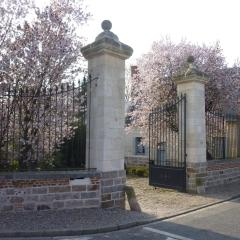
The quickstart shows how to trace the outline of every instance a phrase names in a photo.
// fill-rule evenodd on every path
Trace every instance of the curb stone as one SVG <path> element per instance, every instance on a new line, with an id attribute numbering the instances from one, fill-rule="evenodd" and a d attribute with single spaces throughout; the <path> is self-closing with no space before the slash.
<path id="1" fill-rule="evenodd" d="M 166 217 L 158 218 L 153 218 L 127 223 L 115 226 L 108 226 L 101 228 L 90 229 L 74 230 L 62 230 L 48 231 L 18 232 L 10 232 L 0 233 L 0 238 L 4 238 L 9 237 L 13 238 L 28 237 L 46 237 L 67 236 L 88 235 L 90 234 L 103 233 L 126 229 L 142 225 L 149 224 L 154 222 L 161 221 L 169 219 L 187 214 L 193 212 L 209 207 L 223 203 L 229 201 L 240 198 L 240 194 L 237 195 L 223 200 L 222 200 L 209 204 L 204 205 L 196 208 L 191 209 L 172 215 Z"/>

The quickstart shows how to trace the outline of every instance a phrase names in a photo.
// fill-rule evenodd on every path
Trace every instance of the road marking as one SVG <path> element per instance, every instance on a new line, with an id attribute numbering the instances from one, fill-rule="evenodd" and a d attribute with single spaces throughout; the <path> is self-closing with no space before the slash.
<path id="1" fill-rule="evenodd" d="M 53 239 L 60 240 L 89 240 L 93 238 L 91 237 L 57 237 Z"/>
<path id="2" fill-rule="evenodd" d="M 150 232 L 158 233 L 164 235 L 168 237 L 170 237 L 170 239 L 168 238 L 167 240 L 171 240 L 171 238 L 178 240 L 194 240 L 189 238 L 188 238 L 178 235 L 174 234 L 164 231 L 160 231 L 160 230 L 148 227 L 143 227 L 143 230 L 152 231 Z"/>
<path id="3" fill-rule="evenodd" d="M 165 240 L 177 240 L 177 239 L 169 237 Z"/>

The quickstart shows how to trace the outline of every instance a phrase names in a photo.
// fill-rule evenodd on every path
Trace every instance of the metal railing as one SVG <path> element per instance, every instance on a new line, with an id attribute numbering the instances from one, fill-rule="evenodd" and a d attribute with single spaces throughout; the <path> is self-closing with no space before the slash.
<path id="1" fill-rule="evenodd" d="M 206 134 L 207 156 L 207 160 L 228 159 L 233 159 L 240 158 L 240 117 L 233 113 L 225 114 L 221 112 L 213 111 L 206 113 Z"/>
<path id="2" fill-rule="evenodd" d="M 0 86 L 0 171 L 19 170 L 38 170 L 55 169 L 78 168 L 85 168 L 86 130 L 85 122 L 86 108 L 86 81 L 84 77 L 83 81 L 76 83 L 65 83 L 58 86 L 48 87 L 37 87 L 4 86 Z"/>

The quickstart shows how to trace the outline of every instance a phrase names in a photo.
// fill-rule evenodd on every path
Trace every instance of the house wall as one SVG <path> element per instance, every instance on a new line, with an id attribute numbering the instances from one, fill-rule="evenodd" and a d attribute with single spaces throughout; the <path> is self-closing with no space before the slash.
<path id="1" fill-rule="evenodd" d="M 139 130 L 135 128 L 127 131 L 125 131 L 124 147 L 125 149 L 125 164 L 128 166 L 147 166 L 149 161 L 148 156 L 148 147 L 146 144 L 144 145 L 145 149 L 145 154 L 143 155 L 136 155 L 136 138 L 138 137 L 142 137 L 142 136 Z"/>
<path id="2" fill-rule="evenodd" d="M 226 146 L 225 150 L 226 158 L 235 158 L 239 157 L 240 141 L 240 136 L 239 131 L 240 125 L 238 121 L 226 121 Z"/>
<path id="3" fill-rule="evenodd" d="M 148 156 L 134 155 L 136 156 L 125 156 L 125 162 L 127 166 L 148 166 L 149 162 L 149 160 Z"/>
<path id="4" fill-rule="evenodd" d="M 129 166 L 147 166 L 149 163 L 149 148 L 147 144 L 144 144 L 145 150 L 145 154 L 143 155 L 137 155 L 135 149 L 136 151 L 136 143 L 135 141 L 136 137 L 141 137 L 141 134 L 139 130 L 135 128 L 125 133 L 125 163 Z M 161 142 L 162 142 L 166 143 L 165 147 L 164 156 L 161 156 L 163 157 L 165 162 L 168 162 L 168 164 L 172 162 L 173 167 L 176 162 L 177 157 L 178 159 L 180 153 L 178 151 L 178 143 L 175 135 L 171 136 L 172 135 L 168 135 L 167 141 L 164 137 L 164 139 L 159 139 L 156 141 L 154 146 L 151 146 L 151 156 L 155 155 L 153 154 L 158 154 L 157 144 Z M 170 131 L 166 130 L 167 133 L 170 134 Z"/>
<path id="5" fill-rule="evenodd" d="M 125 156 L 131 156 L 135 155 L 135 138 L 137 137 L 141 137 L 140 131 L 137 129 L 130 129 L 132 130 L 125 131 L 124 147 L 125 149 Z"/>

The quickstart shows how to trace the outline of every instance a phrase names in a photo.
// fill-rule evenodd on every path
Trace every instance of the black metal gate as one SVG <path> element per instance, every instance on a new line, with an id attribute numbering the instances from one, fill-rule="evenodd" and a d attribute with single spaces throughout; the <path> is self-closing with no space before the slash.
<path id="1" fill-rule="evenodd" d="M 186 96 L 184 95 L 171 102 L 153 110 L 152 111 L 149 116 L 149 184 L 153 186 L 163 187 L 176 189 L 182 191 L 186 191 Z"/>

